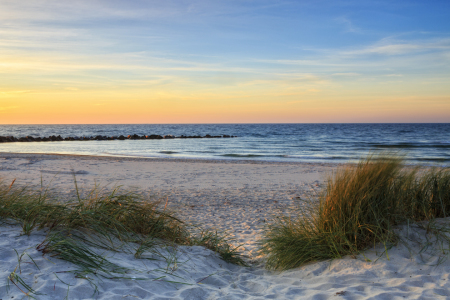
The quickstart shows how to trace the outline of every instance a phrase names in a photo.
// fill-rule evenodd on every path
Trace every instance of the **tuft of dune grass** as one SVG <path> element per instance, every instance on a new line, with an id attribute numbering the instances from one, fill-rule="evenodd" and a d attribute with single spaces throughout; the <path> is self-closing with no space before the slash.
<path id="1" fill-rule="evenodd" d="M 0 216 L 4 219 L 11 219 L 21 223 L 25 234 L 29 234 L 33 230 L 47 228 L 51 230 L 68 230 L 85 229 L 94 232 L 114 235 L 121 240 L 127 238 L 128 234 L 135 234 L 148 235 L 154 238 L 158 238 L 179 243 L 186 243 L 189 235 L 182 221 L 174 217 L 172 212 L 162 211 L 157 209 L 158 202 L 144 199 L 139 195 L 131 193 L 121 193 L 116 189 L 109 193 L 89 193 L 86 198 L 78 198 L 64 203 L 50 197 L 45 193 L 22 187 L 5 189 L 0 187 Z"/>
<path id="2" fill-rule="evenodd" d="M 193 234 L 182 220 L 175 217 L 175 212 L 165 209 L 159 209 L 159 202 L 152 199 L 146 199 L 139 194 L 121 191 L 117 188 L 109 192 L 103 192 L 97 187 L 82 197 L 76 187 L 76 197 L 69 201 L 61 201 L 58 197 L 58 193 L 54 191 L 50 194 L 48 189 L 18 186 L 14 182 L 10 185 L 0 183 L 0 221 L 6 222 L 11 221 L 21 224 L 24 234 L 29 234 L 34 230 L 48 229 L 47 239 L 37 248 L 45 254 L 51 252 L 63 259 L 73 262 L 84 268 L 93 271 L 96 267 L 100 270 L 117 270 L 117 268 L 104 268 L 104 266 L 115 266 L 112 263 L 100 260 L 89 250 L 88 246 L 93 246 L 115 251 L 133 251 L 136 259 L 149 252 L 158 246 L 195 245 L 203 246 L 216 252 L 226 261 L 242 265 L 246 265 L 237 249 L 231 246 L 228 239 L 223 235 L 213 231 L 204 230 L 197 234 Z M 132 249 L 131 244 L 139 246 Z"/>
<path id="3" fill-rule="evenodd" d="M 267 226 L 261 244 L 262 253 L 266 255 L 268 268 L 282 270 L 297 267 L 309 262 L 328 259 L 339 258 L 346 255 L 353 255 L 376 244 L 383 243 L 393 243 L 397 240 L 392 227 L 408 221 L 419 221 L 450 216 L 450 171 L 446 169 L 430 169 L 419 174 L 419 169 L 404 168 L 402 159 L 394 157 L 378 157 L 371 156 L 359 162 L 357 166 L 348 166 L 337 171 L 328 181 L 326 187 L 317 200 L 310 200 L 298 211 L 298 215 L 293 217 L 281 216 Z"/>

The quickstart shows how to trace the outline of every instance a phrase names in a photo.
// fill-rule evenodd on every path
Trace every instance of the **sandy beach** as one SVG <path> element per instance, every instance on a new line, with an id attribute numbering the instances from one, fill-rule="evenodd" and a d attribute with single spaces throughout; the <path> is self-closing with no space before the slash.
<path id="1" fill-rule="evenodd" d="M 15 184 L 32 185 L 40 185 L 42 180 L 44 186 L 49 186 L 68 195 L 74 194 L 75 185 L 72 169 L 75 173 L 78 186 L 81 190 L 90 191 L 96 184 L 108 190 L 118 186 L 125 190 L 132 190 L 150 195 L 156 199 L 168 200 L 168 207 L 177 211 L 183 220 L 201 224 L 206 227 L 228 232 L 236 239 L 236 243 L 243 246 L 246 255 L 254 256 L 255 242 L 259 237 L 261 225 L 274 214 L 287 212 L 299 199 L 313 196 L 326 175 L 332 171 L 335 165 L 330 165 L 287 163 L 260 163 L 241 161 L 185 160 L 105 157 L 54 155 L 16 154 L 0 154 L 0 175 L 7 183 L 16 178 Z"/>
<path id="2" fill-rule="evenodd" d="M 356 257 L 315 263 L 282 273 L 267 271 L 257 250 L 263 227 L 274 215 L 287 214 L 302 203 L 303 199 L 314 197 L 328 177 L 339 165 L 333 164 L 285 163 L 220 160 L 147 159 L 141 158 L 1 153 L 0 158 L 0 177 L 7 183 L 14 181 L 19 185 L 47 185 L 67 196 L 73 195 L 75 189 L 73 173 L 81 190 L 88 191 L 96 184 L 106 189 L 121 188 L 147 194 L 157 199 L 167 200 L 169 208 L 175 210 L 180 218 L 189 222 L 229 233 L 236 246 L 242 245 L 241 250 L 251 267 L 239 267 L 221 261 L 215 253 L 200 247 L 181 247 L 175 252 L 165 248 L 165 260 L 145 261 L 135 259 L 130 254 L 102 252 L 105 256 L 112 257 L 125 266 L 132 268 L 136 273 L 129 276 L 145 280 L 103 279 L 96 281 L 97 291 L 87 279 L 73 277 L 72 273 L 57 273 L 73 269 L 72 265 L 61 260 L 43 257 L 34 247 L 43 240 L 44 232 L 33 233 L 30 237 L 21 235 L 20 225 L 4 225 L 0 227 L 0 277 L 4 279 L 0 284 L 0 299 L 21 298 L 25 295 L 17 288 L 7 284 L 7 278 L 17 265 L 17 254 L 26 253 L 36 262 L 22 265 L 22 274 L 33 289 L 45 295 L 36 295 L 36 299 L 63 299 L 68 293 L 68 299 L 309 299 L 437 299 L 450 297 L 449 271 L 450 264 L 432 245 L 421 251 L 426 240 L 424 231 L 419 228 L 404 230 L 405 243 L 391 249 L 386 256 L 383 248 L 376 248 Z M 158 280 L 161 273 L 165 277 Z"/>

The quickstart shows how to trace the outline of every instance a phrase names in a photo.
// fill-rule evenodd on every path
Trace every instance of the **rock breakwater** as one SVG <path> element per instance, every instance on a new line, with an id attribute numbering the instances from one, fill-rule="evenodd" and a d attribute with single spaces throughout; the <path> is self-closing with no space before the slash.
<path id="1" fill-rule="evenodd" d="M 115 136 L 104 136 L 100 135 L 94 136 L 87 136 L 63 137 L 60 135 L 56 136 L 54 135 L 46 137 L 39 137 L 27 136 L 23 137 L 5 136 L 0 136 L 0 143 L 15 142 L 38 142 L 61 141 L 88 141 L 95 140 L 99 141 L 110 140 L 139 140 L 148 139 L 152 140 L 169 139 L 189 139 L 218 138 L 233 138 L 238 136 L 228 135 L 210 135 L 208 134 L 204 136 L 196 135 L 183 135 L 179 136 L 169 135 L 140 135 L 135 134 L 124 136 L 125 135 Z"/>

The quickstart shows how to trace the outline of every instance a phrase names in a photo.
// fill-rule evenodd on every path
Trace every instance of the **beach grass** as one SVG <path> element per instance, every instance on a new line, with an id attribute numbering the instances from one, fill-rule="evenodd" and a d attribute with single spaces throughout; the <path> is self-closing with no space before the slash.
<path id="1" fill-rule="evenodd" d="M 216 252 L 226 261 L 241 265 L 246 265 L 237 249 L 231 245 L 225 235 L 209 230 L 196 230 L 200 233 L 192 233 L 186 224 L 175 216 L 175 212 L 167 209 L 167 204 L 162 206 L 160 201 L 146 198 L 140 194 L 124 191 L 116 188 L 109 192 L 101 189 L 97 186 L 87 193 L 80 193 L 75 180 L 76 196 L 72 199 L 61 200 L 57 191 L 42 187 L 23 187 L 14 182 L 8 184 L 0 183 L 0 222 L 20 224 L 24 234 L 30 235 L 34 230 L 47 230 L 46 239 L 36 248 L 44 254 L 50 253 L 54 256 L 72 263 L 79 267 L 75 273 L 77 277 L 86 278 L 86 274 L 93 274 L 109 278 L 126 277 L 127 270 L 95 252 L 91 249 L 104 249 L 112 251 L 122 251 L 134 254 L 135 258 L 140 258 L 149 253 L 160 255 L 159 248 L 170 247 L 175 248 L 179 245 L 194 245 L 203 246 Z M 16 284 L 17 280 L 9 279 Z M 22 285 L 26 290 L 26 285 Z"/>
<path id="2" fill-rule="evenodd" d="M 416 168 L 405 168 L 401 158 L 390 156 L 371 156 L 354 165 L 339 169 L 328 181 L 326 186 L 316 199 L 310 199 L 292 216 L 280 216 L 267 226 L 261 244 L 261 250 L 266 256 L 268 268 L 282 270 L 298 267 L 309 262 L 337 258 L 347 255 L 354 255 L 370 247 L 381 243 L 385 245 L 394 244 L 397 238 L 393 230 L 393 226 L 409 222 L 415 222 L 450 216 L 450 171 L 446 169 L 436 169 L 420 170 Z"/>

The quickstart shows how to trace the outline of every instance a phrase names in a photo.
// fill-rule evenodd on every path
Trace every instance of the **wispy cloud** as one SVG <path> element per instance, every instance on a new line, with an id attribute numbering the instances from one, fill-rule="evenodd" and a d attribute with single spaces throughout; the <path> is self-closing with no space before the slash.
<path id="1" fill-rule="evenodd" d="M 288 65 L 305 66 L 324 66 L 339 67 L 343 67 L 351 65 L 354 65 L 354 63 L 344 62 L 339 62 L 335 60 L 331 60 L 325 55 L 320 59 L 260 59 L 255 61 L 263 63 L 274 64 Z M 317 56 L 315 53 L 310 56 Z M 326 52 L 322 50 L 317 52 Z"/>
<path id="2" fill-rule="evenodd" d="M 350 77 L 361 76 L 361 74 L 359 73 L 355 73 L 350 72 L 346 73 L 335 73 L 331 74 L 331 76 L 346 77 Z"/>
<path id="3" fill-rule="evenodd" d="M 379 54 L 382 55 L 399 55 L 430 51 L 450 51 L 450 38 L 443 38 L 439 39 L 412 41 L 395 41 L 388 39 L 384 39 L 377 43 L 373 45 L 366 47 L 358 49 L 347 51 L 342 52 L 342 54 L 349 55 Z"/>
<path id="4" fill-rule="evenodd" d="M 9 91 L 0 91 L 0 96 L 4 96 L 19 95 L 31 93 L 33 92 L 30 90 L 11 90 Z"/>
<path id="5" fill-rule="evenodd" d="M 402 77 L 405 75 L 399 74 L 388 74 L 384 76 L 388 77 Z"/>
<path id="6" fill-rule="evenodd" d="M 131 19 L 142 18 L 153 18 L 160 17 L 162 18 L 179 14 L 187 10 L 188 5 L 180 2 L 176 3 L 172 1 L 158 1 L 154 0 L 146 1 L 129 1 L 125 2 L 119 1 L 110 1 L 102 0 L 98 1 L 80 0 L 71 2 L 48 0 L 37 0 L 25 3 L 12 0 L 3 0 L 1 4 L 0 17 L 5 20 L 27 19 L 31 21 L 63 21 L 67 22 L 82 19 L 86 20 L 100 18 L 127 18 Z"/>
<path id="7" fill-rule="evenodd" d="M 246 1 L 219 1 L 197 0 L 184 1 L 182 0 L 170 0 L 166 1 L 154 0 L 139 1 L 81 0 L 69 2 L 65 1 L 45 0 L 36 0 L 25 3 L 21 1 L 11 0 L 2 0 L 0 4 L 0 18 L 3 20 L 22 20 L 51 22 L 56 21 L 65 23 L 82 20 L 87 21 L 109 20 L 156 21 L 165 21 L 169 20 L 173 23 L 181 22 L 184 19 L 188 19 L 192 22 L 197 22 L 199 18 L 214 18 L 239 14 L 253 13 L 260 11 L 270 12 L 274 8 L 286 6 L 287 7 L 292 6 L 292 1 L 278 1 L 275 3 L 269 0 L 261 0 L 257 3 Z"/>

